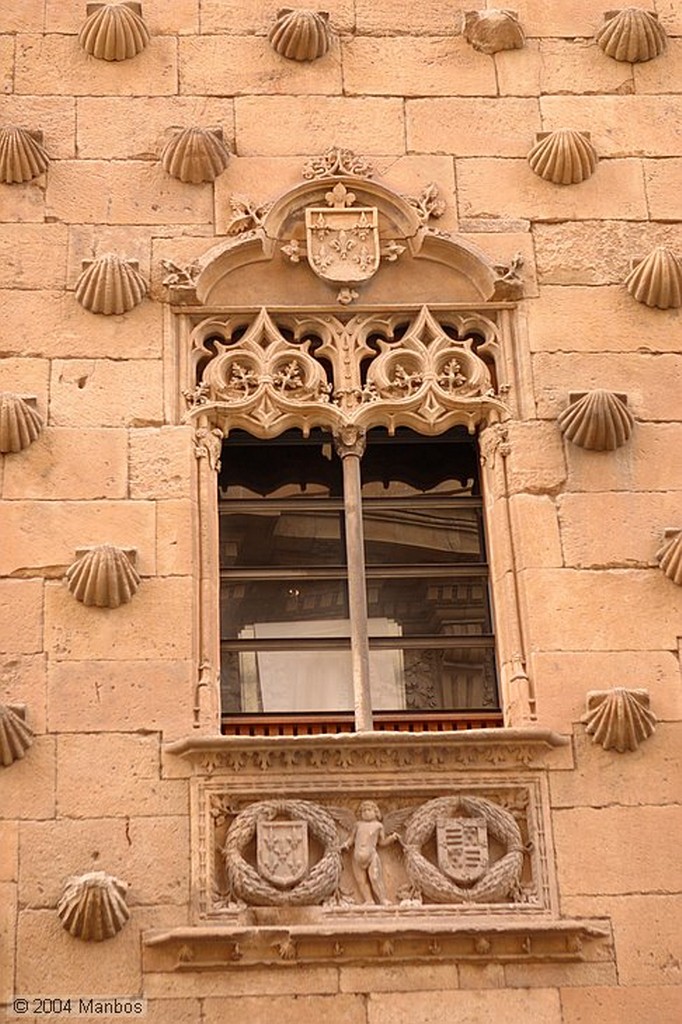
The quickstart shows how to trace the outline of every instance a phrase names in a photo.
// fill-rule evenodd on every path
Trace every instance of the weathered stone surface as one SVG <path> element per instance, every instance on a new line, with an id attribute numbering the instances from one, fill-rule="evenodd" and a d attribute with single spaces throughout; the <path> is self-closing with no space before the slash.
<path id="1" fill-rule="evenodd" d="M 564 1024 L 591 1024 L 597 1019 L 602 1024 L 638 1024 L 648 1018 L 659 1024 L 678 1024 L 682 1010 L 682 994 L 679 989 L 652 986 L 633 987 L 600 986 L 562 990 L 561 995 Z"/>
<path id="2" fill-rule="evenodd" d="M 199 0 L 174 0 L 171 8 L 164 5 L 160 8 L 150 4 L 143 4 L 144 20 L 152 36 L 178 33 L 195 32 L 199 30 L 198 19 Z M 45 0 L 45 31 L 49 32 L 73 34 L 78 32 L 84 19 L 84 9 L 81 0 Z"/>
<path id="3" fill-rule="evenodd" d="M 562 451 L 561 436 L 555 426 L 539 421 L 510 424 L 509 437 L 512 448 L 508 460 L 510 493 L 524 491 L 530 494 L 552 493 L 566 480 L 566 471 Z"/>
<path id="4" fill-rule="evenodd" d="M 300 966 L 293 970 L 274 971 L 268 968 L 258 969 L 248 967 L 235 972 L 203 972 L 199 974 L 155 973 L 153 967 L 148 966 L 152 956 L 145 950 L 145 990 L 150 998 L 220 997 L 224 1006 L 226 997 L 266 996 L 271 999 L 286 994 L 299 998 L 329 993 L 338 994 L 338 969 L 334 967 L 312 967 Z"/>
<path id="5" fill-rule="evenodd" d="M 54 738 L 43 735 L 36 738 L 24 757 L 15 761 L 9 769 L 1 769 L 0 774 L 0 818 L 37 821 L 41 819 L 53 819 L 56 812 L 55 785 L 56 762 Z"/>
<path id="6" fill-rule="evenodd" d="M 666 491 L 670 489 L 671 481 L 680 479 L 678 475 L 682 466 L 682 453 L 679 446 L 682 442 L 682 426 L 676 423 L 666 424 L 639 423 L 630 443 L 617 451 L 595 457 L 595 453 L 583 451 L 573 446 L 567 451 L 568 467 L 568 488 L 573 491 L 603 491 L 607 490 Z"/>
<path id="7" fill-rule="evenodd" d="M 121 426 L 146 427 L 162 423 L 161 363 L 147 361 L 75 360 L 55 360 L 52 364 L 51 399 L 51 422 L 57 426 Z"/>
<path id="8" fill-rule="evenodd" d="M 63 288 L 65 281 L 66 255 L 66 227 L 58 224 L 31 224 L 11 225 L 1 224 L 0 229 L 0 288 L 28 289 Z"/>
<path id="9" fill-rule="evenodd" d="M 9 654 L 33 654 L 43 650 L 43 580 L 4 580 L 0 579 L 0 650 Z"/>
<path id="10" fill-rule="evenodd" d="M 43 132 L 43 144 L 52 160 L 69 159 L 75 157 L 76 100 L 70 97 L 36 96 L 27 97 L 13 94 L 0 98 L 0 123 L 18 125 L 35 128 Z M 0 36 L 0 46 L 10 37 Z M 16 202 L 18 190 L 14 190 L 13 195 Z"/>
<path id="11" fill-rule="evenodd" d="M 562 224 L 539 224 L 533 228 L 540 284 L 568 284 L 572 285 L 617 284 L 621 285 L 630 270 L 631 259 L 644 257 L 656 245 L 667 245 L 675 251 L 682 249 L 682 226 L 618 221 L 594 222 L 588 221 Z M 661 312 L 661 316 L 678 316 L 677 311 L 671 313 Z"/>
<path id="12" fill-rule="evenodd" d="M 682 14 L 675 0 L 657 0 L 656 6 L 661 22 L 665 29 L 670 35 L 677 36 L 682 35 Z"/>
<path id="13" fill-rule="evenodd" d="M 494 963 L 485 964 L 459 963 L 458 969 L 460 988 L 465 989 L 495 989 L 505 987 L 504 968 L 502 964 Z"/>
<path id="14" fill-rule="evenodd" d="M 43 27 L 43 12 L 44 0 L 26 0 L 26 2 L 19 5 L 14 5 L 3 13 L 3 31 L 8 33 L 27 32 L 40 32 Z"/>
<path id="15" fill-rule="evenodd" d="M 651 218 L 665 220 L 682 220 L 682 213 L 676 200 L 682 178 L 682 158 L 674 159 L 650 161 L 644 161 L 644 176 L 649 207 Z"/>
<path id="16" fill-rule="evenodd" d="M 303 995 L 294 1000 L 284 997 L 268 998 L 240 997 L 238 1004 L 235 1000 L 215 999 L 207 998 L 204 1003 L 204 1019 L 207 1024 L 220 1024 L 225 1018 L 225 1013 L 241 1014 L 246 1013 L 253 1024 L 268 1024 L 272 1019 L 273 1012 L 282 1024 L 298 1024 L 302 1015 L 313 1017 L 322 1017 L 331 1024 L 364 1024 L 366 1017 L 363 997 L 346 994 L 336 994 L 331 996 Z"/>
<path id="17" fill-rule="evenodd" d="M 155 573 L 155 510 L 152 502 L 96 502 L 56 501 L 36 502 L 15 500 L 5 506 L 3 520 L 12 543 L 4 546 L 0 556 L 0 571 L 7 574 L 32 572 L 58 578 L 73 561 L 76 549 L 109 543 L 125 548 L 136 547 L 138 552 L 137 568 L 144 576 Z"/>
<path id="18" fill-rule="evenodd" d="M 25 183 L 19 188 L 2 184 L 0 188 L 0 222 L 29 223 L 43 223 L 45 216 L 45 192 L 42 178 L 38 178 L 31 182 Z"/>
<path id="19" fill-rule="evenodd" d="M 15 821 L 1 821 L 0 826 L 0 882 L 16 882 L 18 877 L 18 849 L 19 823 Z"/>
<path id="20" fill-rule="evenodd" d="M 193 446 L 193 429 L 188 426 L 178 427 L 165 427 L 160 429 L 134 430 L 130 432 L 130 497 L 138 499 L 190 498 L 192 474 L 196 462 Z"/>
<path id="21" fill-rule="evenodd" d="M 553 817 L 559 884 L 564 895 L 636 892 L 673 893 L 679 890 L 679 874 L 677 867 L 678 838 L 675 825 L 679 813 L 676 807 L 666 806 L 655 807 L 639 805 L 635 807 L 604 807 L 599 809 L 584 807 L 555 811 Z"/>
<path id="22" fill-rule="evenodd" d="M 528 36 L 566 37 L 571 39 L 575 37 L 591 37 L 602 22 L 602 8 L 595 5 L 594 0 L 568 0 L 560 5 L 549 5 L 540 0 L 517 0 L 515 5 Z"/>
<path id="23" fill-rule="evenodd" d="M 195 539 L 198 534 L 196 511 L 191 501 L 186 500 L 166 500 L 157 502 L 157 571 L 159 575 L 189 575 L 193 572 Z"/>
<path id="24" fill-rule="evenodd" d="M 341 992 L 353 992 L 358 993 L 381 992 L 445 991 L 459 987 L 458 976 L 459 965 L 450 964 L 394 965 L 383 963 L 379 966 L 342 966 L 339 971 L 339 987 Z"/>
<path id="25" fill-rule="evenodd" d="M 449 35 L 453 29 L 453 7 L 444 0 L 425 0 L 416 9 L 401 0 L 378 4 L 368 0 L 356 0 L 357 29 L 358 35 Z"/>
<path id="26" fill-rule="evenodd" d="M 531 297 L 537 294 L 537 280 L 535 270 L 535 259 L 532 236 L 529 230 L 522 230 L 527 221 L 510 221 L 506 218 L 496 219 L 479 218 L 467 221 L 463 226 L 463 237 L 482 250 L 494 264 L 509 266 L 519 255 L 523 259 L 519 274 L 521 279 L 524 296 Z"/>
<path id="27" fill-rule="evenodd" d="M 539 44 L 540 62 L 540 92 L 544 94 L 566 94 L 577 93 L 582 95 L 615 93 L 624 94 L 635 92 L 632 65 L 619 63 L 605 57 L 598 48 L 593 39 L 576 38 L 568 41 L 563 39 L 542 39 Z"/>
<path id="28" fill-rule="evenodd" d="M 23 396 L 31 396 L 37 398 L 37 410 L 41 417 L 46 420 L 48 388 L 50 365 L 46 359 L 7 357 L 0 359 L 0 392 L 6 392 Z"/>
<path id="29" fill-rule="evenodd" d="M 617 160 L 603 161 L 593 176 L 578 185 L 559 187 L 533 174 L 526 160 L 474 159 L 456 159 L 460 217 L 505 217 L 518 216 L 536 221 L 551 220 L 588 220 L 606 218 L 638 220 L 646 217 L 647 208 L 641 164 L 636 160 Z"/>
<path id="30" fill-rule="evenodd" d="M 469 1024 L 487 1024 L 491 1019 L 524 1020 L 538 1019 L 547 1024 L 561 1024 L 561 1012 L 558 991 L 549 989 L 501 991 L 492 989 L 478 991 L 472 990 L 437 993 L 370 994 L 368 1005 L 368 1024 L 408 1024 L 416 1019 L 422 1024 L 438 1024 L 445 1018 L 451 1021 L 465 1021 Z"/>
<path id="31" fill-rule="evenodd" d="M 380 37 L 357 36 L 344 43 L 343 56 L 343 78 L 345 92 L 351 95 L 364 94 L 419 96 L 495 96 L 497 91 L 493 61 L 483 60 L 460 36 L 448 37 L 416 37 L 412 36 Z M 391 75 L 385 74 L 390 66 Z"/>
<path id="32" fill-rule="evenodd" d="M 657 97 L 632 95 L 588 97 L 548 96 L 540 100 L 544 130 L 558 129 L 568 124 L 591 132 L 592 141 L 601 157 L 639 156 L 666 156 L 682 154 L 682 96 L 667 96 L 665 103 L 668 116 L 664 119 L 657 114 L 660 102 Z M 642 131 L 642 125 L 647 125 L 646 131 Z"/>
<path id="33" fill-rule="evenodd" d="M 172 94 L 176 92 L 177 70 L 176 42 L 171 36 L 154 36 L 148 47 L 133 60 L 126 62 L 95 61 L 85 53 L 74 36 L 52 34 L 20 36 L 17 41 L 15 87 L 16 93 L 32 95 L 127 95 Z"/>
<path id="34" fill-rule="evenodd" d="M 407 143 L 409 151 L 453 153 L 460 157 L 474 156 L 525 157 L 529 147 L 528 142 L 541 127 L 538 101 L 531 98 L 505 98 L 492 99 L 446 98 L 408 100 L 406 104 L 407 132 Z"/>
<path id="35" fill-rule="evenodd" d="M 15 944 L 17 908 L 16 885 L 0 881 L 0 943 L 3 950 L 3 956 L 0 960 L 0 1003 L 9 1003 L 15 993 L 14 984 L 15 957 L 16 953 Z"/>
<path id="36" fill-rule="evenodd" d="M 59 738 L 57 752 L 57 809 L 59 815 L 70 818 L 91 818 L 99 815 L 114 817 L 184 815 L 188 809 L 188 790 L 184 780 L 165 780 L 160 778 L 159 749 L 159 737 L 109 733 L 105 746 L 98 735 L 64 735 Z M 84 777 L 90 778 L 87 790 L 83 790 L 82 781 Z M 91 770 L 97 764 L 96 774 Z"/>
<path id="37" fill-rule="evenodd" d="M 46 595 L 46 636 L 52 657 L 59 661 L 107 660 L 113 653 L 122 660 L 151 659 L 177 661 L 191 656 L 191 613 L 193 588 L 189 578 L 146 579 L 134 601 L 113 611 L 109 609 L 86 608 L 75 600 L 60 583 L 48 583 Z M 173 630 L 168 629 L 168 621 L 173 622 Z"/>
<path id="38" fill-rule="evenodd" d="M 224 95 L 285 94 L 337 94 L 341 92 L 341 64 L 339 43 L 334 37 L 328 53 L 312 63 L 284 59 L 273 50 L 265 37 L 206 35 L 187 38 L 180 41 L 179 61 L 181 94 Z"/>
<path id="39" fill-rule="evenodd" d="M 39 443 L 30 447 L 21 461 L 9 459 L 6 464 L 2 491 L 4 499 L 46 498 L 55 499 L 72 499 L 122 498 L 127 496 L 127 475 L 128 438 L 125 430 L 107 429 L 78 430 L 70 428 L 48 428 L 43 431 Z M 88 474 L 83 473 L 83 464 L 90 468 Z"/>
<path id="40" fill-rule="evenodd" d="M 519 567 L 545 566 L 544 567 L 563 565 L 562 549 L 556 505 L 553 499 L 547 496 L 520 493 L 512 496 L 510 506 L 515 543 Z"/>
<path id="41" fill-rule="evenodd" d="M 342 139 L 344 146 L 364 154 L 405 153 L 405 143 L 402 101 L 395 98 L 344 98 L 323 96 L 316 100 L 314 107 L 303 98 L 289 97 L 237 97 L 235 104 L 237 153 L 244 156 L 306 154 L 322 152 Z"/>
<path id="42" fill-rule="evenodd" d="M 603 570 L 598 573 L 571 569 L 526 570 L 522 575 L 523 590 L 528 609 L 528 627 L 530 647 L 542 650 L 648 650 L 652 648 L 669 649 L 679 630 L 679 623 L 682 612 L 682 592 L 677 588 L 662 585 L 665 581 L 658 570 Z"/>
<path id="43" fill-rule="evenodd" d="M 513 963 L 504 965 L 505 984 L 510 987 L 529 988 L 546 988 L 593 985 L 614 985 L 618 983 L 616 967 L 613 962 L 589 962 L 585 963 L 555 964 L 527 964 Z"/>
<path id="44" fill-rule="evenodd" d="M 664 61 L 654 60 L 634 65 L 633 69 L 636 92 L 640 94 L 651 93 L 655 94 L 678 93 L 682 91 L 682 39 L 669 38 L 667 49 Z"/>
<path id="45" fill-rule="evenodd" d="M 13 37 L 8 35 L 4 35 L 0 37 L 0 66 L 2 69 L 0 72 L 0 93 L 4 94 L 12 92 L 13 86 L 13 76 L 14 48 L 15 42 Z"/>
<path id="46" fill-rule="evenodd" d="M 240 35 L 253 34 L 266 36 L 280 8 L 278 0 L 202 0 L 201 5 L 201 26 L 204 33 L 222 33 Z M 329 0 L 324 9 L 330 13 L 330 23 L 337 32 L 350 32 L 354 26 L 354 6 L 352 0 Z"/>
<path id="47" fill-rule="evenodd" d="M 655 352 L 678 351 L 675 325 L 681 318 L 673 311 L 669 317 L 652 316 L 650 310 L 638 303 L 634 303 L 622 286 L 593 287 L 570 287 L 548 285 L 541 288 L 539 300 L 526 303 L 529 328 L 528 334 L 531 350 L 540 351 L 589 352 L 622 351 Z"/>
<path id="48" fill-rule="evenodd" d="M 195 667 L 192 662 L 154 661 L 120 661 L 55 662 L 50 665 L 48 677 L 48 721 L 51 732 L 134 732 L 140 730 L 163 730 L 165 739 L 186 735 L 192 728 L 193 687 Z"/>
<path id="49" fill-rule="evenodd" d="M 0 655 L 0 703 L 9 704 L 24 704 L 27 708 L 27 722 L 34 734 L 43 734 L 46 730 L 46 708 L 47 704 L 46 681 L 46 671 L 47 667 L 45 655 Z"/>
<path id="50" fill-rule="evenodd" d="M 656 555 L 667 525 L 676 521 L 680 505 L 680 493 L 636 493 L 625 491 L 582 494 L 566 494 L 558 497 L 557 503 L 565 565 L 579 568 L 596 567 L 642 567 L 656 564 Z M 606 528 L 598 534 L 594 529 L 594 523 L 603 523 Z"/>
<path id="51" fill-rule="evenodd" d="M 539 40 L 527 40 L 522 52 L 516 50 L 500 51 L 494 56 L 494 60 L 500 96 L 539 96 L 541 91 L 540 82 L 542 69 Z"/>

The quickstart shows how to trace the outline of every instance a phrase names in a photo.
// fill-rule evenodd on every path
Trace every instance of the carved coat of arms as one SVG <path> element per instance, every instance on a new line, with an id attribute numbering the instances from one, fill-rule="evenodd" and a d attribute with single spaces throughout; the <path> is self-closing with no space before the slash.
<path id="1" fill-rule="evenodd" d="M 457 883 L 469 883 L 477 881 L 488 870 L 489 856 L 487 826 L 485 818 L 473 817 L 469 818 L 451 818 L 441 819 L 437 824 L 437 852 L 439 869 L 447 876 Z"/>
<path id="2" fill-rule="evenodd" d="M 307 257 L 312 270 L 321 278 L 339 284 L 350 284 L 365 281 L 372 277 L 379 268 L 381 256 L 378 217 L 378 209 L 374 207 L 354 207 L 355 194 L 347 191 L 343 183 L 339 183 L 325 196 L 327 207 L 306 207 L 305 214 Z"/>
<path id="3" fill-rule="evenodd" d="M 306 821 L 288 820 L 257 821 L 256 859 L 259 873 L 274 885 L 280 888 L 286 888 L 294 885 L 307 874 L 309 862 L 308 837 L 308 829 Z"/>

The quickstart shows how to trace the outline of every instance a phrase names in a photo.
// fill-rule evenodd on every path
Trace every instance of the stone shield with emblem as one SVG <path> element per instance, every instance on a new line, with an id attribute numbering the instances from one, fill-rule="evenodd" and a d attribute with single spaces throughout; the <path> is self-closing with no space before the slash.
<path id="1" fill-rule="evenodd" d="M 290 820 L 278 820 L 274 821 L 257 821 L 256 859 L 258 872 L 272 884 L 280 888 L 285 888 L 295 885 L 307 874 L 309 865 L 308 827 L 306 821 Z"/>
<path id="2" fill-rule="evenodd" d="M 305 211 L 307 257 L 312 270 L 320 277 L 336 284 L 350 284 L 365 281 L 372 277 L 379 268 L 381 256 L 378 216 L 378 209 L 374 207 L 354 207 L 355 195 L 339 184 L 326 196 L 329 207 L 308 207 Z"/>
<path id="3" fill-rule="evenodd" d="M 469 818 L 448 818 L 440 820 L 437 824 L 437 846 L 438 866 L 443 873 L 457 883 L 472 883 L 482 877 L 489 868 L 489 851 L 486 819 L 477 817 Z"/>

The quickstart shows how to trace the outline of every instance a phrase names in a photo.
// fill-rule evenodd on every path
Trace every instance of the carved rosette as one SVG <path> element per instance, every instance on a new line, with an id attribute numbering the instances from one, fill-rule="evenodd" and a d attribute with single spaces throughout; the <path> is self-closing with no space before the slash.
<path id="1" fill-rule="evenodd" d="M 86 53 L 98 59 L 109 61 L 121 61 L 133 58 L 145 49 L 150 39 L 149 32 L 142 17 L 142 5 L 137 2 L 125 2 L 120 4 L 104 3 L 87 4 L 87 17 L 79 33 L 79 41 Z"/>
<path id="2" fill-rule="evenodd" d="M 618 61 L 631 63 L 648 61 L 660 55 L 665 51 L 667 43 L 665 29 L 660 25 L 657 13 L 630 7 L 622 10 L 605 12 L 605 23 L 596 35 L 596 42 L 606 55 Z"/>
<path id="3" fill-rule="evenodd" d="M 632 690 L 620 688 L 604 691 L 593 691 L 587 694 L 587 712 L 580 720 L 586 725 L 586 733 L 592 736 L 593 742 L 602 746 L 605 750 L 614 749 L 620 753 L 637 750 L 640 743 L 655 733 L 656 717 L 650 710 L 650 700 L 648 692 L 642 689 Z"/>
<path id="4" fill-rule="evenodd" d="M 110 545 L 102 545 L 91 549 L 84 550 L 66 572 L 67 585 L 74 597 L 84 605 L 105 608 L 116 608 L 131 601 L 140 586 L 140 577 L 135 568 L 132 559 L 135 555 L 132 550 L 128 552 Z"/>
<path id="5" fill-rule="evenodd" d="M 671 530 L 666 532 L 666 538 L 664 543 L 658 551 L 656 557 L 661 569 L 668 578 L 678 586 L 682 586 L 682 530 Z"/>
<path id="6" fill-rule="evenodd" d="M 147 293 L 147 285 L 139 270 L 137 261 L 124 259 L 114 254 L 106 254 L 94 260 L 83 260 L 83 270 L 76 284 L 75 293 L 78 302 L 86 309 L 93 313 L 108 315 L 120 315 L 133 309 L 143 300 Z"/>
<path id="7" fill-rule="evenodd" d="M 576 445 L 588 450 L 603 451 L 612 451 L 624 445 L 630 438 L 634 424 L 634 419 L 626 404 L 625 396 L 621 396 L 605 390 L 596 390 L 573 397 L 570 404 L 558 417 L 558 426 L 566 438 Z"/>
<path id="8" fill-rule="evenodd" d="M 330 48 L 331 36 L 328 22 L 329 14 L 305 9 L 294 10 L 286 8 L 279 11 L 275 22 L 269 34 L 269 40 L 274 51 L 288 59 L 299 61 L 313 61 L 325 55 Z"/>
<path id="9" fill-rule="evenodd" d="M 646 258 L 636 263 L 624 283 L 629 293 L 639 302 L 653 308 L 665 309 L 682 307 L 682 262 L 673 251 L 663 245 L 654 249 Z"/>
<path id="10" fill-rule="evenodd" d="M 49 157 L 42 144 L 42 133 L 30 131 L 21 127 L 9 125 L 0 128 L 0 182 L 8 184 L 27 182 L 38 177 L 48 169 Z"/>
<path id="11" fill-rule="evenodd" d="M 506 50 L 521 49 L 525 44 L 525 35 L 516 12 L 507 10 L 491 9 L 483 11 L 470 11 L 465 13 L 463 35 L 465 40 L 472 45 L 475 50 L 489 55 Z"/>
<path id="12" fill-rule="evenodd" d="M 80 876 L 69 878 L 65 884 L 57 908 L 57 912 L 64 928 L 74 937 L 87 942 L 98 942 L 113 938 L 124 926 L 131 916 L 125 900 L 128 887 L 126 883 L 104 872 L 91 872 Z"/>
<path id="13" fill-rule="evenodd" d="M 161 158 L 162 166 L 170 175 L 183 182 L 196 184 L 214 181 L 227 167 L 230 154 L 224 142 L 222 129 L 216 128 L 188 127 L 175 133 L 165 146 Z"/>
<path id="14" fill-rule="evenodd" d="M 34 735 L 17 708 L 0 703 L 0 767 L 9 767 L 17 760 L 22 759 L 34 740 Z"/>
<path id="15" fill-rule="evenodd" d="M 555 184 L 564 185 L 576 184 L 584 181 L 592 175 L 597 167 L 598 159 L 596 151 L 590 141 L 589 134 L 568 129 L 562 129 L 547 133 L 543 132 L 536 136 L 536 143 L 528 155 L 528 161 L 533 172 L 543 179 Z"/>
<path id="16" fill-rule="evenodd" d="M 20 452 L 30 446 L 39 436 L 43 428 L 43 422 L 42 418 L 34 407 L 36 399 L 9 393 L 0 393 L 0 453 L 4 454 Z"/>

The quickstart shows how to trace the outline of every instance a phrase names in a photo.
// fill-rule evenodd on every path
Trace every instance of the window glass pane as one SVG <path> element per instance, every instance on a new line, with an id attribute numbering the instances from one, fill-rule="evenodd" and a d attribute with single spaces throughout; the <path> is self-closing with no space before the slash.
<path id="1" fill-rule="evenodd" d="M 280 580 L 223 580 L 221 587 L 221 635 L 223 639 L 324 636 L 349 636 L 347 589 L 344 579 L 301 580 L 284 579 Z M 343 632 L 320 632 L 326 623 L 335 625 L 343 622 Z"/>
<path id="2" fill-rule="evenodd" d="M 369 431 L 366 450 L 362 460 L 362 497 L 384 497 L 431 495 L 465 496 L 478 493 L 478 463 L 476 445 L 461 427 L 434 438 L 422 436 L 405 429 L 399 429 L 393 438 L 383 429 Z"/>
<path id="3" fill-rule="evenodd" d="M 494 651 L 492 647 L 480 648 L 425 648 L 409 648 L 394 652 L 386 650 L 380 653 L 401 655 L 403 694 L 400 706 L 410 710 L 429 711 L 453 711 L 498 708 Z M 372 651 L 371 656 L 379 652 Z"/>
<path id="4" fill-rule="evenodd" d="M 370 576 L 367 581 L 368 603 L 371 636 L 385 635 L 371 631 L 372 620 L 394 623 L 398 636 L 481 636 L 492 632 L 487 591 L 487 581 L 484 576 L 463 578 L 414 576 L 410 577 L 376 578 Z"/>
<path id="5" fill-rule="evenodd" d="M 220 526 L 221 567 L 226 568 L 269 566 L 273 568 L 291 566 L 340 566 L 344 565 L 343 526 L 341 506 L 334 507 L 281 509 L 268 507 L 270 503 L 263 502 L 260 508 L 234 512 L 220 511 Z"/>
<path id="6" fill-rule="evenodd" d="M 223 446 L 222 464 L 219 480 L 220 498 L 225 499 L 252 498 L 257 497 L 280 498 L 343 497 L 342 468 L 334 452 L 331 436 L 317 429 L 305 440 L 298 431 L 290 431 L 271 441 L 264 441 L 239 432 L 234 432 Z"/>
<path id="7" fill-rule="evenodd" d="M 458 507 L 456 502 L 446 505 L 434 505 L 424 501 L 392 508 L 389 503 L 372 502 L 365 502 L 363 516 L 366 560 L 368 565 L 435 564 L 466 562 L 481 562 L 484 558 L 481 542 L 480 518 L 482 513 L 479 508 L 463 506 Z"/>

